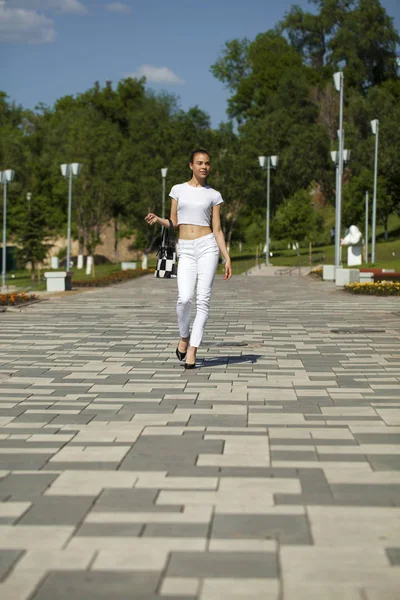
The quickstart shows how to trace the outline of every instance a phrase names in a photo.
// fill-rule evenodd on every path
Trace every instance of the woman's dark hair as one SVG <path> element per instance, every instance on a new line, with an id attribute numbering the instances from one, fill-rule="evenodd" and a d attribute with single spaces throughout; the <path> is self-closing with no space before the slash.
<path id="1" fill-rule="evenodd" d="M 191 165 L 194 161 L 195 155 L 199 153 L 205 154 L 209 156 L 209 158 L 211 158 L 209 152 L 203 148 L 198 148 L 193 151 L 190 156 L 189 162 Z"/>

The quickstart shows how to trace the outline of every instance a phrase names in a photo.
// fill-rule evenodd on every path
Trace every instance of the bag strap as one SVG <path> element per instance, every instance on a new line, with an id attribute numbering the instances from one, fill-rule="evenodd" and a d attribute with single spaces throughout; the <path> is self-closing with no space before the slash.
<path id="1" fill-rule="evenodd" d="M 168 234 L 168 242 L 172 243 L 171 244 L 171 245 L 175 245 L 175 229 L 173 223 L 171 219 L 168 219 L 169 223 Z"/>
<path id="2" fill-rule="evenodd" d="M 157 255 L 160 253 L 161 249 L 167 247 L 171 247 L 175 249 L 176 243 L 175 234 L 175 230 L 171 219 L 168 219 L 169 223 L 169 227 L 162 227 L 161 243 L 158 251 Z"/>

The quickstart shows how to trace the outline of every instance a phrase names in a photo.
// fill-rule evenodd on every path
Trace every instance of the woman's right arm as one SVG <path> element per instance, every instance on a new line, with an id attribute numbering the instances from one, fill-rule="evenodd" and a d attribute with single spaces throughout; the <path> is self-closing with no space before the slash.
<path id="1" fill-rule="evenodd" d="M 158 216 L 153 213 L 149 213 L 145 218 L 145 220 L 149 225 L 153 225 L 157 223 L 165 227 L 169 227 L 170 224 L 168 219 L 164 219 Z M 171 202 L 170 219 L 175 227 L 179 226 L 177 222 L 178 221 L 177 214 L 177 200 L 171 198 Z"/>

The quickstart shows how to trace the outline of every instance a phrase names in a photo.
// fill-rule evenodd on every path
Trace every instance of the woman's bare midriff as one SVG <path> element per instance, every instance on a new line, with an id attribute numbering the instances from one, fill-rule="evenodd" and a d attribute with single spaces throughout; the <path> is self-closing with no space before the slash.
<path id="1" fill-rule="evenodd" d="M 186 240 L 192 240 L 208 235 L 213 232 L 209 226 L 202 226 L 186 224 L 181 224 L 183 225 L 179 225 L 179 239 Z"/>

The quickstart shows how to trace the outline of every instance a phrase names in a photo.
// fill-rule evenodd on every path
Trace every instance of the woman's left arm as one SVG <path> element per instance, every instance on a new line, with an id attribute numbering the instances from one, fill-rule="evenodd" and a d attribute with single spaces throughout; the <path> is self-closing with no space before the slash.
<path id="1" fill-rule="evenodd" d="M 223 232 L 221 227 L 220 212 L 220 205 L 218 205 L 213 207 L 212 212 L 212 229 L 218 246 L 226 262 L 224 266 L 225 268 L 224 279 L 227 280 L 232 277 L 232 273 L 231 260 L 227 249 Z"/>

